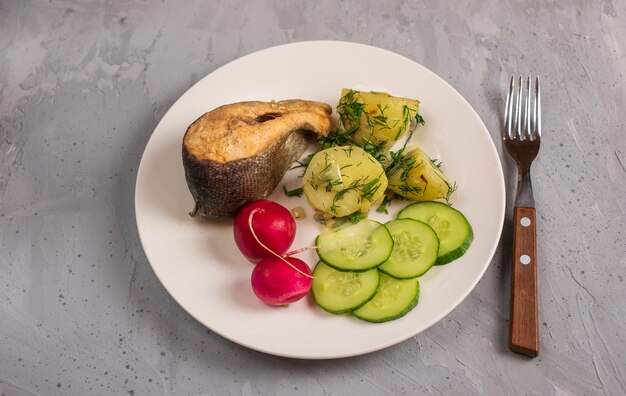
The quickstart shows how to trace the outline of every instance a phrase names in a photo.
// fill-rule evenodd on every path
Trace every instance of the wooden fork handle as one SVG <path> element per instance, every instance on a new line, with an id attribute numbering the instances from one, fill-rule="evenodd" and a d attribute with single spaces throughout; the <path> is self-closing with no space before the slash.
<path id="1" fill-rule="evenodd" d="M 514 223 L 513 228 L 513 258 L 511 279 L 509 348 L 515 352 L 532 357 L 538 356 L 539 352 L 538 317 L 536 241 L 536 208 L 515 206 L 513 219 Z"/>

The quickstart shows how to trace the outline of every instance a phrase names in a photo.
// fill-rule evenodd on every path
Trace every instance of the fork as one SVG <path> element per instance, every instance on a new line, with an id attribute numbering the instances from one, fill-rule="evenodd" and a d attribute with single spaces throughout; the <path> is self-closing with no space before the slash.
<path id="1" fill-rule="evenodd" d="M 524 96 L 523 77 L 519 76 L 517 88 L 515 74 L 511 79 L 506 101 L 503 142 L 506 149 L 517 165 L 518 178 L 516 199 L 513 211 L 513 258 L 512 262 L 509 337 L 509 348 L 515 352 L 532 357 L 538 356 L 539 352 L 537 281 L 536 227 L 536 212 L 531 184 L 530 167 L 540 148 L 541 126 L 541 103 L 539 77 L 535 81 L 534 90 L 529 76 L 526 83 L 526 92 Z"/>

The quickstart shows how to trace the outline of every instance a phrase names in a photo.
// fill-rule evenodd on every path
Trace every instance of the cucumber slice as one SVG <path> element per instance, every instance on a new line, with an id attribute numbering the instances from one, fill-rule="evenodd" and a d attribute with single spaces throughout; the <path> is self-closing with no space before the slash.
<path id="1" fill-rule="evenodd" d="M 403 280 L 399 280 L 380 272 L 380 283 L 377 291 L 373 298 L 359 309 L 352 312 L 358 318 L 370 322 L 383 322 L 393 320 L 401 317 L 405 315 L 417 305 L 419 297 L 419 283 L 416 278 Z"/>
<path id="2" fill-rule="evenodd" d="M 373 220 L 364 219 L 355 224 L 347 223 L 336 228 L 326 230 L 316 238 L 317 251 L 319 258 L 332 268 L 342 271 L 366 271 L 376 267 L 388 259 L 392 251 L 393 241 L 389 232 L 385 226 Z"/>
<path id="3" fill-rule="evenodd" d="M 393 249 L 391 255 L 387 261 L 378 267 L 379 270 L 397 279 L 407 279 L 420 276 L 427 272 L 435 263 L 437 259 L 439 247 L 439 240 L 434 230 L 428 224 L 409 218 L 388 221 L 385 225 L 390 232 L 394 242 Z"/>
<path id="4" fill-rule="evenodd" d="M 313 297 L 318 306 L 331 313 L 342 313 L 349 312 L 360 307 L 372 298 L 375 294 L 379 284 L 379 272 L 375 269 L 363 272 L 352 272 L 338 271 L 328 266 L 321 261 L 317 263 L 313 273 L 314 277 L 311 289 Z"/>
<path id="5" fill-rule="evenodd" d="M 469 248 L 473 240 L 473 231 L 470 224 L 462 213 L 442 202 L 430 201 L 425 202 L 418 202 L 410 205 L 399 212 L 398 218 L 410 218 L 427 223 L 434 229 L 440 241 L 439 250 L 436 265 L 446 264 L 462 256 Z"/>

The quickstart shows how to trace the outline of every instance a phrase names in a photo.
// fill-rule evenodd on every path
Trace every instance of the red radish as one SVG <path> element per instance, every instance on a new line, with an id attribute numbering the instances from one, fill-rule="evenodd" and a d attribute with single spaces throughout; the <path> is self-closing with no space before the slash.
<path id="1" fill-rule="evenodd" d="M 257 262 L 264 258 L 284 254 L 289 248 L 295 239 L 296 223 L 290 211 L 276 202 L 262 199 L 253 201 L 242 208 L 237 215 L 234 222 L 234 236 L 236 244 L 244 256 L 251 262 Z"/>
<path id="2" fill-rule="evenodd" d="M 301 299 L 309 292 L 312 283 L 311 270 L 305 262 L 295 257 L 268 257 L 257 263 L 252 272 L 251 281 L 252 288 L 257 297 L 266 304 L 277 306 L 289 304 Z"/>

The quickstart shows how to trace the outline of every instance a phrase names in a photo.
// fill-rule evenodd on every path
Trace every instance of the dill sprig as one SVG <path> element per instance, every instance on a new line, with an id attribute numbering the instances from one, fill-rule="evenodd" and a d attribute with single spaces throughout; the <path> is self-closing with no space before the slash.
<path id="1" fill-rule="evenodd" d="M 332 191 L 334 186 L 340 185 L 342 184 L 342 180 L 338 179 L 332 179 L 334 180 L 329 180 L 326 182 L 325 189 L 326 192 L 330 192 Z"/>
<path id="2" fill-rule="evenodd" d="M 353 181 L 346 187 L 338 191 L 334 196 L 330 209 L 333 214 L 336 214 L 337 210 L 337 203 L 343 199 L 348 192 L 353 191 L 358 191 L 360 194 L 359 200 L 367 200 L 372 202 L 376 193 L 380 188 L 380 176 L 368 181 L 368 177 L 358 179 Z"/>
<path id="3" fill-rule="evenodd" d="M 355 132 L 358 128 L 356 128 L 352 131 L 345 131 L 337 130 L 333 133 L 319 139 L 318 142 L 321 145 L 322 149 L 326 149 L 337 146 L 341 146 L 350 145 L 354 143 L 347 137 L 351 134 Z"/>
<path id="4" fill-rule="evenodd" d="M 448 186 L 448 190 L 444 198 L 445 201 L 448 206 L 450 206 L 452 205 L 450 201 L 450 196 L 457 190 L 458 186 L 456 182 L 456 181 L 451 185 L 446 182 L 447 186 Z"/>
<path id="5" fill-rule="evenodd" d="M 364 110 L 365 104 L 357 100 L 357 91 L 353 90 L 349 90 L 346 94 L 341 97 L 338 105 L 337 106 L 337 110 L 341 122 L 346 130 L 346 136 L 356 132 L 361 124 L 361 121 Z"/>
<path id="6" fill-rule="evenodd" d="M 359 211 L 357 211 L 347 216 L 350 221 L 355 224 L 359 222 L 361 220 L 366 218 L 367 216 L 367 214 L 363 212 Z"/>
<path id="7" fill-rule="evenodd" d="M 425 125 L 425 121 L 423 117 L 418 113 L 420 112 L 416 112 L 416 114 L 414 118 L 416 122 L 416 124 Z"/>
<path id="8" fill-rule="evenodd" d="M 290 197 L 298 197 L 302 196 L 303 192 L 304 192 L 302 187 L 297 188 L 289 190 L 288 191 L 285 185 L 283 185 L 283 189 L 285 194 Z"/>
<path id="9" fill-rule="evenodd" d="M 385 115 L 385 111 L 389 108 L 388 104 L 383 107 L 382 108 L 381 104 L 377 104 L 378 113 L 374 115 L 371 113 L 365 112 L 367 119 L 369 125 L 372 126 L 376 125 L 381 129 L 393 129 L 397 124 L 400 120 L 396 120 L 396 121 L 393 125 L 389 125 L 388 120 L 388 116 Z"/>
<path id="10" fill-rule="evenodd" d="M 316 153 L 312 153 L 306 156 L 304 160 L 298 160 L 296 161 L 297 165 L 291 166 L 293 167 L 289 169 L 291 170 L 301 168 L 307 168 L 311 160 Z"/>
<path id="11" fill-rule="evenodd" d="M 392 201 L 396 195 L 393 193 L 390 194 L 386 194 L 383 199 L 383 200 L 379 206 L 376 211 L 380 213 L 388 214 L 388 206 Z"/>

